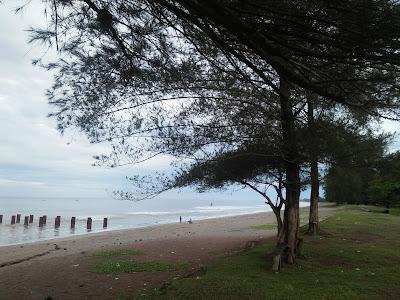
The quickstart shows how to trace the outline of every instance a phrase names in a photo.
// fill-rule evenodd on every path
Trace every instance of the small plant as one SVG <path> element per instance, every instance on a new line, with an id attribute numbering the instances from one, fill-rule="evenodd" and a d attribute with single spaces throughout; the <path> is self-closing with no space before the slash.
<path id="1" fill-rule="evenodd" d="M 277 228 L 277 225 L 275 224 L 261 224 L 259 225 L 255 225 L 250 227 L 250 228 L 260 230 L 272 230 Z"/>
<path id="2" fill-rule="evenodd" d="M 120 262 L 112 262 L 97 264 L 96 267 L 96 271 L 103 273 L 124 273 L 145 272 L 168 271 L 174 271 L 180 268 L 180 266 L 156 261 L 141 262 L 129 261 L 122 261 Z"/>
<path id="3" fill-rule="evenodd" d="M 113 249 L 115 250 L 110 250 L 100 251 L 95 253 L 95 256 L 107 258 L 109 258 L 121 256 L 132 256 L 143 255 L 143 251 L 136 249 Z"/>

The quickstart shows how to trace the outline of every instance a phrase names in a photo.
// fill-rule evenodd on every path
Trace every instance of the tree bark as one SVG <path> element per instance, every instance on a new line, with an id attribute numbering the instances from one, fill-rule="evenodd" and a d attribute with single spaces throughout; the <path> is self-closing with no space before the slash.
<path id="1" fill-rule="evenodd" d="M 314 160 L 315 161 L 311 161 L 311 184 L 310 203 L 309 226 L 308 230 L 309 234 L 316 235 L 319 233 L 319 219 L 318 210 L 319 194 L 319 190 L 318 167 L 318 162 Z"/>
<path id="2" fill-rule="evenodd" d="M 281 244 L 283 242 L 284 232 L 283 227 L 284 225 L 281 216 L 281 210 L 275 209 L 277 210 L 273 210 L 274 213 L 276 217 L 278 229 L 277 238 L 277 245 Z"/>
<path id="3" fill-rule="evenodd" d="M 319 185 L 318 162 L 318 154 L 317 145 L 315 141 L 316 132 L 315 128 L 314 109 L 314 102 L 316 99 L 315 93 L 314 95 L 307 95 L 308 115 L 308 127 L 310 139 L 310 144 L 309 142 L 310 149 L 309 153 L 310 153 L 311 188 L 310 197 L 310 207 L 309 220 L 308 233 L 312 235 L 317 235 L 319 232 L 319 218 L 318 213 L 319 191 Z"/>
<path id="4" fill-rule="evenodd" d="M 314 160 L 315 161 L 311 161 L 311 185 L 310 202 L 309 225 L 308 229 L 308 233 L 314 235 L 318 235 L 319 231 L 319 219 L 318 210 L 319 194 L 319 190 L 318 167 L 318 162 Z"/>
<path id="5" fill-rule="evenodd" d="M 299 225 L 299 211 L 300 189 L 300 174 L 299 155 L 297 147 L 295 128 L 294 117 L 292 107 L 292 102 L 290 96 L 290 85 L 288 81 L 284 76 L 280 74 L 280 90 L 281 94 L 280 98 L 281 112 L 282 142 L 283 150 L 283 156 L 285 161 L 286 181 L 286 199 L 284 224 L 285 242 L 288 246 L 287 261 L 289 264 L 294 263 L 296 257 L 297 249 Z"/>

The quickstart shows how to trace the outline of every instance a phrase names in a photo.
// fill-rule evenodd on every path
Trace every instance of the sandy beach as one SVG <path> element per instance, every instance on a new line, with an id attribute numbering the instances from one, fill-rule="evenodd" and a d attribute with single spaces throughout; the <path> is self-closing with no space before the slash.
<path id="1" fill-rule="evenodd" d="M 53 299 L 113 299 L 122 291 L 131 292 L 171 280 L 175 277 L 185 275 L 178 271 L 166 272 L 145 272 L 130 274 L 105 274 L 95 272 L 94 266 L 102 259 L 95 255 L 97 251 L 113 249 L 139 249 L 144 254 L 134 258 L 140 261 L 156 260 L 169 263 L 188 263 L 190 270 L 194 271 L 216 257 L 235 252 L 264 239 L 271 238 L 276 234 L 276 230 L 262 230 L 251 228 L 255 225 L 275 223 L 275 217 L 271 212 L 245 215 L 197 221 L 192 224 L 187 223 L 162 225 L 143 228 L 104 232 L 52 240 L 28 244 L 0 247 L 0 299 L 45 299 L 49 296 Z M 321 208 L 321 217 L 329 215 L 333 208 Z M 306 216 L 307 208 L 302 208 L 303 220 Z"/>

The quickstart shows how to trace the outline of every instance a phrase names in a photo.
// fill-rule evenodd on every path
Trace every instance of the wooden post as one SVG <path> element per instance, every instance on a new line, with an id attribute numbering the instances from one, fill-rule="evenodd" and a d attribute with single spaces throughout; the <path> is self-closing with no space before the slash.
<path id="1" fill-rule="evenodd" d="M 60 221 L 61 217 L 59 216 L 57 216 L 55 220 L 55 228 L 59 228 L 60 226 Z"/>
<path id="2" fill-rule="evenodd" d="M 15 224 L 16 220 L 16 216 L 14 214 L 11 219 L 11 223 L 12 225 Z"/>
<path id="3" fill-rule="evenodd" d="M 17 214 L 16 223 L 20 223 L 21 218 L 21 214 Z"/>
<path id="4" fill-rule="evenodd" d="M 107 228 L 108 223 L 108 219 L 106 218 L 104 218 L 103 223 L 103 228 Z"/>
<path id="5" fill-rule="evenodd" d="M 87 230 L 91 230 L 92 228 L 92 218 L 88 217 L 90 218 L 87 218 Z"/>
<path id="6" fill-rule="evenodd" d="M 24 226 L 28 226 L 29 222 L 29 216 L 25 216 L 24 219 Z"/>
<path id="7" fill-rule="evenodd" d="M 45 215 L 43 216 L 42 217 L 42 221 L 43 225 L 46 225 L 47 221 L 47 217 Z"/>
<path id="8" fill-rule="evenodd" d="M 2 224 L 3 219 L 3 215 L 0 215 L 0 224 Z"/>
<path id="9" fill-rule="evenodd" d="M 29 223 L 33 223 L 34 217 L 34 215 L 30 215 L 29 218 Z"/>
<path id="10" fill-rule="evenodd" d="M 76 219 L 75 217 L 71 217 L 71 229 L 75 229 L 75 225 Z"/>
<path id="11" fill-rule="evenodd" d="M 43 217 L 39 217 L 39 227 L 43 227 L 44 222 L 43 224 L 43 218 L 45 217 L 41 216 Z"/>

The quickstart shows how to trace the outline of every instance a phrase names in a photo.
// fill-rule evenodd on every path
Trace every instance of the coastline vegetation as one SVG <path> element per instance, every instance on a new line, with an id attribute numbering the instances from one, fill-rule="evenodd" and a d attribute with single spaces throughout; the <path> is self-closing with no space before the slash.
<path id="1" fill-rule="evenodd" d="M 321 234 L 317 236 L 303 235 L 305 246 L 303 256 L 293 265 L 284 265 L 284 272 L 277 274 L 271 272 L 271 259 L 265 254 L 273 252 L 275 241 L 271 239 L 253 248 L 237 254 L 218 259 L 191 277 L 183 278 L 149 291 L 141 291 L 136 295 L 121 295 L 119 299 L 400 299 L 400 287 L 397 282 L 400 277 L 400 258 L 400 223 L 399 210 L 395 209 L 388 214 L 384 213 L 385 209 L 372 206 L 357 206 L 345 205 L 336 214 L 321 223 Z M 303 227 L 303 233 L 307 230 Z"/>
<path id="2" fill-rule="evenodd" d="M 54 0 L 45 2 L 46 27 L 30 29 L 30 41 L 54 47 L 62 54 L 48 63 L 39 58 L 33 62 L 54 73 L 53 85 L 46 94 L 53 111 L 48 115 L 56 120 L 58 130 L 63 133 L 71 129 L 82 131 L 93 144 L 109 143 L 110 152 L 95 156 L 95 164 L 113 168 L 138 164 L 157 158 L 169 158 L 171 169 L 131 174 L 125 178 L 132 184 L 131 189 L 114 191 L 114 196 L 122 199 L 139 200 L 149 199 L 169 190 L 196 187 L 197 191 L 219 190 L 232 186 L 255 191 L 271 208 L 277 220 L 277 237 L 237 254 L 218 259 L 195 275 L 182 278 L 149 292 L 140 291 L 145 298 L 186 299 L 399 299 L 400 219 L 397 208 L 400 203 L 400 152 L 389 153 L 391 134 L 381 132 L 379 125 L 384 119 L 400 121 L 400 17 L 400 2 L 391 0 L 373 1 L 190 1 Z M 158 261 L 137 261 L 130 257 L 141 253 L 116 250 L 97 254 L 105 260 L 94 267 L 100 273 L 177 271 L 182 266 Z M 318 208 L 322 184 L 327 201 L 343 204 L 379 205 L 385 209 L 369 206 L 346 206 L 321 224 Z M 300 229 L 300 195 L 310 188 L 309 226 Z M 256 230 L 272 230 L 274 225 L 263 224 L 251 227 Z"/>
<path id="3" fill-rule="evenodd" d="M 48 115 L 56 120 L 58 130 L 63 133 L 72 128 L 82 131 L 92 143 L 109 143 L 111 152 L 95 156 L 96 164 L 114 167 L 133 165 L 158 157 L 170 157 L 172 170 L 126 176 L 133 186 L 128 190 L 114 191 L 115 196 L 123 199 L 140 200 L 151 198 L 168 190 L 195 187 L 200 191 L 223 188 L 232 185 L 250 189 L 262 196 L 276 216 L 278 227 L 277 251 L 284 246 L 284 261 L 293 265 L 300 253 L 299 221 L 300 193 L 306 186 L 310 187 L 309 233 L 317 236 L 319 232 L 318 202 L 320 186 L 326 169 L 330 170 L 327 182 L 329 194 L 348 202 L 369 199 L 371 204 L 390 206 L 399 202 L 400 184 L 397 179 L 386 178 L 386 166 L 382 174 L 376 174 L 368 167 L 360 173 L 356 168 L 363 168 L 374 158 L 370 154 L 385 154 L 389 136 L 380 132 L 377 124 L 384 119 L 400 120 L 399 80 L 400 70 L 400 3 L 391 0 L 373 1 L 303 1 L 300 6 L 298 1 L 189 1 L 55 0 L 45 2 L 46 26 L 30 29 L 30 42 L 55 47 L 62 54 L 47 62 L 40 57 L 32 62 L 54 72 L 53 84 L 46 94 L 53 110 Z M 276 201 L 266 192 L 269 188 L 276 196 Z M 344 198 L 345 189 L 355 191 Z"/>

